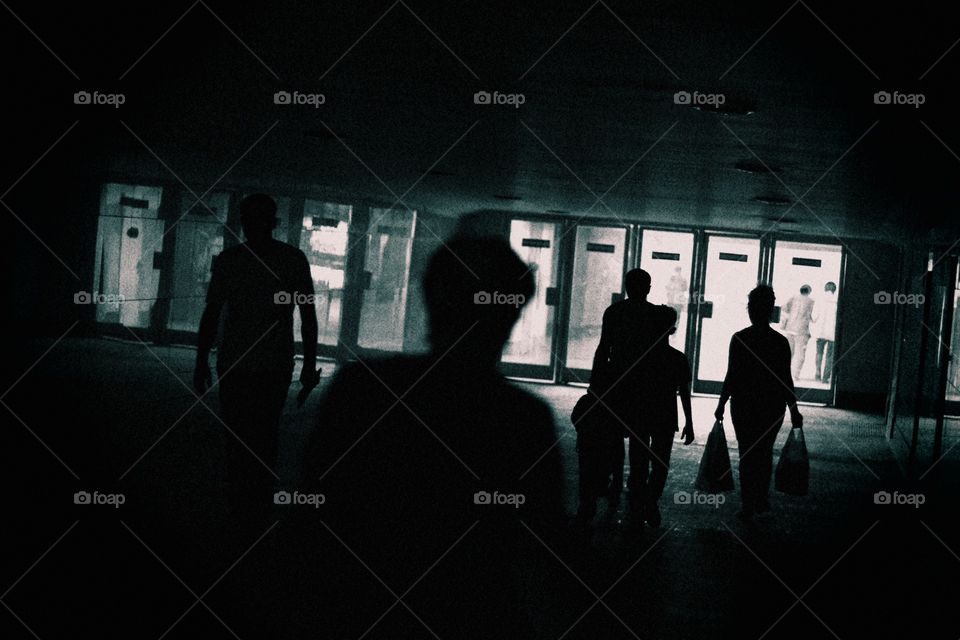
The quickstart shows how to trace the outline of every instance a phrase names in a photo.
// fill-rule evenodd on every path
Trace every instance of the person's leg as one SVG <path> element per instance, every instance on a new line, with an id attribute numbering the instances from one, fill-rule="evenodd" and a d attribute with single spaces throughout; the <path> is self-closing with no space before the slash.
<path id="1" fill-rule="evenodd" d="M 290 383 L 289 377 L 281 374 L 248 374 L 244 372 L 230 372 L 219 385 L 224 422 L 231 432 L 226 434 L 228 478 L 232 508 L 236 516 L 255 520 L 269 512 L 276 469 L 279 424 Z"/>
<path id="2" fill-rule="evenodd" d="M 629 503 L 631 510 L 637 511 L 642 509 L 646 502 L 648 489 L 650 453 L 650 436 L 643 430 L 630 435 L 629 445 L 630 474 L 628 479 Z"/>
<path id="3" fill-rule="evenodd" d="M 783 415 L 778 419 L 771 418 L 772 425 L 765 434 L 761 436 L 756 445 L 754 450 L 756 454 L 756 469 L 755 502 L 756 510 L 762 512 L 769 509 L 769 489 L 773 466 L 772 465 L 773 451 L 778 433 L 783 423 Z"/>
<path id="4" fill-rule="evenodd" d="M 807 347 L 811 336 L 808 334 L 798 336 L 797 341 L 797 348 L 796 352 L 797 358 L 796 372 L 794 376 L 795 381 L 798 379 L 805 363 Z"/>
<path id="5" fill-rule="evenodd" d="M 822 381 L 824 372 L 824 353 L 825 345 L 827 341 L 821 338 L 817 338 L 816 343 L 815 377 L 816 381 Z"/>
<path id="6" fill-rule="evenodd" d="M 661 523 L 661 517 L 658 504 L 663 492 L 668 474 L 674 436 L 674 432 L 668 429 L 653 432 L 650 442 L 651 449 L 650 454 L 651 473 L 648 481 L 646 501 L 646 520 L 652 527 L 657 528 Z"/>
<path id="7" fill-rule="evenodd" d="M 825 340 L 824 366 L 823 381 L 829 383 L 831 379 L 833 366 L 835 342 L 830 340 Z"/>

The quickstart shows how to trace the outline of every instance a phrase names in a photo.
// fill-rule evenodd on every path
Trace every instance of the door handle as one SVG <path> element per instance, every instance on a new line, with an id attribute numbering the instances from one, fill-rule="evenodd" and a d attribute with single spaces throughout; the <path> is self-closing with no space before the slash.
<path id="1" fill-rule="evenodd" d="M 557 306 L 559 303 L 559 291 L 557 287 L 547 287 L 545 295 L 545 304 L 549 306 Z"/>
<path id="2" fill-rule="evenodd" d="M 713 314 L 713 302 L 709 301 L 704 301 L 700 303 L 701 315 L 702 318 L 712 318 Z"/>

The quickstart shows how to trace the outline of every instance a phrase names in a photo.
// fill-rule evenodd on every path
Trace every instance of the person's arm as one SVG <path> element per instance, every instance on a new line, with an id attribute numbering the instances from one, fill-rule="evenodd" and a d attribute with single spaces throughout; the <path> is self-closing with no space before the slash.
<path id="1" fill-rule="evenodd" d="M 736 334 L 731 339 L 729 348 L 727 372 L 724 379 L 718 404 L 714 414 L 717 420 L 723 421 L 726 404 L 732 393 L 734 384 L 740 374 L 737 368 L 737 343 L 739 339 Z"/>
<path id="2" fill-rule="evenodd" d="M 682 436 L 684 439 L 684 444 L 689 446 L 694 440 L 694 433 L 692 419 L 691 396 L 691 386 L 689 380 L 679 386 L 679 391 L 682 409 L 684 416 L 685 425 L 682 432 Z"/>
<path id="3" fill-rule="evenodd" d="M 609 328 L 610 306 L 604 313 L 602 318 L 601 335 L 599 343 L 594 355 L 592 366 L 590 381 L 590 389 L 596 392 L 601 391 L 603 386 L 603 379 L 606 373 L 610 344 Z"/>
<path id="4" fill-rule="evenodd" d="M 784 386 L 785 399 L 791 415 L 791 424 L 797 428 L 802 428 L 803 418 L 799 411 L 797 403 L 797 398 L 790 367 L 791 355 L 788 345 L 784 344 L 785 348 L 780 350 L 777 369 L 781 380 Z"/>
<path id="5" fill-rule="evenodd" d="M 316 365 L 317 358 L 318 324 L 315 305 L 313 299 L 314 293 L 313 282 L 308 262 L 305 257 L 301 254 L 303 258 L 299 280 L 298 292 L 309 295 L 300 296 L 305 301 L 297 306 L 301 321 L 301 338 L 303 350 L 303 364 L 300 379 L 302 387 L 298 397 L 298 405 L 302 407 L 311 390 L 318 385 L 320 372 Z"/>
<path id="6" fill-rule="evenodd" d="M 221 270 L 218 266 L 218 257 L 214 257 L 211 269 L 212 273 L 208 289 L 205 307 L 200 322 L 198 333 L 197 352 L 194 373 L 194 389 L 198 395 L 203 395 L 212 384 L 212 377 L 209 365 L 209 355 L 215 341 L 220 318 L 225 300 L 223 276 Z"/>

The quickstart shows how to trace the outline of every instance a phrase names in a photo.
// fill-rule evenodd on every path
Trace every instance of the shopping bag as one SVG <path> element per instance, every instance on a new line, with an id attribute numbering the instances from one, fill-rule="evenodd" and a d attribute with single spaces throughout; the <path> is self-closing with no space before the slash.
<path id="1" fill-rule="evenodd" d="M 698 491 L 705 493 L 719 493 L 734 490 L 734 482 L 728 450 L 722 422 L 716 421 L 707 439 L 694 487 Z"/>
<path id="2" fill-rule="evenodd" d="M 613 422 L 611 414 L 593 393 L 586 393 L 577 403 L 571 415 L 571 419 L 577 431 L 577 448 L 581 491 L 588 495 L 599 496 L 605 491 L 609 479 L 619 465 L 623 465 L 622 434 Z"/>
<path id="3" fill-rule="evenodd" d="M 775 474 L 775 486 L 778 491 L 792 495 L 803 496 L 808 494 L 809 472 L 809 460 L 802 428 L 792 428 L 782 450 Z"/>

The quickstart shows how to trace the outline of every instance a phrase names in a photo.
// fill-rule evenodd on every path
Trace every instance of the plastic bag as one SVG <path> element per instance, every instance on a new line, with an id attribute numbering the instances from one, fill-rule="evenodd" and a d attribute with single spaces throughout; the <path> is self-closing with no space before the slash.
<path id="1" fill-rule="evenodd" d="M 609 479 L 616 471 L 618 465 L 623 467 L 622 435 L 610 413 L 592 393 L 587 393 L 577 403 L 570 417 L 577 431 L 577 446 L 581 492 L 585 495 L 597 497 L 605 492 Z"/>
<path id="2" fill-rule="evenodd" d="M 705 493 L 719 493 L 734 490 L 734 483 L 729 454 L 722 422 L 716 421 L 707 439 L 694 487 L 698 491 Z"/>
<path id="3" fill-rule="evenodd" d="M 782 450 L 775 474 L 775 486 L 778 491 L 788 494 L 800 496 L 807 495 L 809 480 L 809 459 L 802 428 L 792 428 Z"/>

